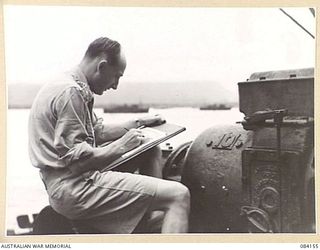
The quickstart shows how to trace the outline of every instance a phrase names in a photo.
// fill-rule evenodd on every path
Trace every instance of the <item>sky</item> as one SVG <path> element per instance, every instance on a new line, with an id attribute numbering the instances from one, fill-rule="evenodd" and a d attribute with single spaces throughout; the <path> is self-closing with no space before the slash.
<path id="1" fill-rule="evenodd" d="M 4 5 L 4 11 L 6 80 L 7 84 L 16 83 L 40 83 L 59 72 L 68 70 L 79 63 L 89 43 L 99 36 L 106 36 L 119 41 L 124 49 L 127 59 L 127 69 L 121 82 L 164 82 L 203 81 L 222 84 L 227 90 L 237 92 L 237 82 L 246 80 L 253 72 L 311 67 L 315 66 L 315 41 L 277 8 L 183 8 L 163 7 L 159 8 L 141 7 L 109 7 L 45 6 L 16 6 Z M 283 8 L 308 29 L 311 33 L 315 34 L 315 19 L 307 8 Z"/>

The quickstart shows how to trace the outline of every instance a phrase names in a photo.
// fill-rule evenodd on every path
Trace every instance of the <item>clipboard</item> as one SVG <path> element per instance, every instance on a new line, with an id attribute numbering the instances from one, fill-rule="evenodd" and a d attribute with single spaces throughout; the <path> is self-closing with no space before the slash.
<path id="1" fill-rule="evenodd" d="M 153 137 L 148 141 L 133 149 L 127 152 L 120 157 L 109 164 L 101 170 L 99 171 L 103 172 L 111 170 L 133 158 L 150 149 L 175 136 L 180 133 L 186 130 L 186 128 L 184 127 L 173 124 L 167 123 L 165 123 L 160 125 L 151 127 L 145 127 L 141 129 L 143 133 L 144 134 L 148 137 L 150 137 L 153 132 Z"/>

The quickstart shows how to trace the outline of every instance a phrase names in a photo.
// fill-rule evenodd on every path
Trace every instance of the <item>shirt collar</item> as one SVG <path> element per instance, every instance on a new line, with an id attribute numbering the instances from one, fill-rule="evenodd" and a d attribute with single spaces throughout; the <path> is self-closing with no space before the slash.
<path id="1" fill-rule="evenodd" d="M 85 76 L 81 69 L 80 70 L 79 66 L 73 70 L 71 74 L 74 80 L 80 87 L 80 91 L 83 97 L 86 102 L 90 102 L 93 100 L 94 96 L 93 92 L 90 89 L 89 85 Z"/>

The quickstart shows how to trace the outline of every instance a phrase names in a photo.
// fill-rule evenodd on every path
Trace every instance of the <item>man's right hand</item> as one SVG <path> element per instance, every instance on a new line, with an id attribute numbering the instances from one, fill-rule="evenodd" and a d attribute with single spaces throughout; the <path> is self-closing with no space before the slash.
<path id="1" fill-rule="evenodd" d="M 139 146 L 143 142 L 145 138 L 140 129 L 131 129 L 119 139 L 117 141 L 119 144 L 121 148 L 123 148 L 124 153 L 133 149 Z"/>

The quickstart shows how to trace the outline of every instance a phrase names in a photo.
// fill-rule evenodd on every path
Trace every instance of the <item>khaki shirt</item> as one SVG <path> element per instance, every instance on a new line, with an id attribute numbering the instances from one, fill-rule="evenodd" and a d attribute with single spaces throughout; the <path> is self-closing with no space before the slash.
<path id="1" fill-rule="evenodd" d="M 94 147 L 96 147 L 96 140 L 103 140 L 104 128 L 102 123 L 102 119 L 98 119 L 92 111 L 93 99 L 93 94 L 90 90 L 86 78 L 79 68 L 77 68 L 71 72 L 64 74 L 60 77 L 52 82 L 42 87 L 35 99 L 30 112 L 29 123 L 29 154 L 33 166 L 42 169 L 60 169 L 65 168 L 71 164 L 75 164 L 85 158 L 90 159 Z"/>
<path id="2" fill-rule="evenodd" d="M 154 201 L 159 180 L 154 178 L 141 175 L 109 171 L 101 172 L 92 170 L 79 174 L 74 174 L 68 166 L 79 167 L 84 163 L 90 164 L 88 169 L 94 169 L 93 160 L 93 151 L 96 146 L 96 142 L 102 142 L 106 141 L 108 129 L 104 127 L 101 119 L 97 119 L 92 111 L 93 95 L 82 72 L 77 69 L 72 72 L 61 76 L 53 82 L 44 86 L 37 95 L 30 112 L 29 129 L 29 145 L 30 157 L 33 165 L 40 169 L 40 174 L 46 188 L 49 198 L 49 202 L 54 210 L 70 219 L 85 220 L 86 224 L 107 233 L 131 233 Z"/>

